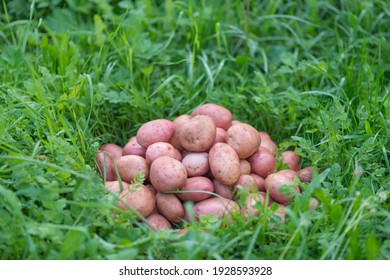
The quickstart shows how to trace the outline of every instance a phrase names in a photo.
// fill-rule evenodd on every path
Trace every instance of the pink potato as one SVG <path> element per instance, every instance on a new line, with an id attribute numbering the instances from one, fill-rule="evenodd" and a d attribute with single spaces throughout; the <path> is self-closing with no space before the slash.
<path id="1" fill-rule="evenodd" d="M 284 174 L 278 172 L 276 173 L 270 174 L 265 180 L 265 187 L 266 189 L 269 193 L 271 198 L 277 202 L 283 204 L 288 204 L 291 200 L 291 192 L 300 193 L 301 193 L 299 186 L 294 184 L 294 179 L 293 179 L 289 177 Z M 282 192 L 282 188 L 288 189 L 289 193 Z"/>
<path id="2" fill-rule="evenodd" d="M 124 146 L 123 151 L 123 155 L 137 155 L 145 158 L 146 148 L 140 145 L 139 144 L 137 141 L 136 136 L 134 136 L 129 139 L 128 143 Z"/>
<path id="3" fill-rule="evenodd" d="M 225 198 L 232 199 L 234 194 L 234 186 L 232 185 L 227 185 L 223 184 L 217 180 L 215 178 L 213 181 L 214 189 L 214 193 Z"/>
<path id="4" fill-rule="evenodd" d="M 309 201 L 309 210 L 313 211 L 319 207 L 320 206 L 320 202 L 317 198 L 313 197 L 311 197 Z"/>
<path id="5" fill-rule="evenodd" d="M 180 154 L 172 145 L 166 142 L 157 142 L 152 144 L 146 149 L 145 157 L 146 161 L 146 162 L 149 166 L 156 158 L 163 156 L 167 156 L 173 158 L 178 159 L 178 155 Z"/>
<path id="6" fill-rule="evenodd" d="M 180 142 L 183 148 L 188 151 L 198 152 L 202 152 L 207 151 L 211 148 L 214 142 L 216 135 L 216 127 L 214 122 L 212 118 L 204 115 L 199 115 L 194 117 L 190 120 L 186 122 L 181 126 L 179 136 Z"/>
<path id="7" fill-rule="evenodd" d="M 241 160 L 240 161 L 240 174 L 242 175 L 246 174 L 250 174 L 251 172 L 251 168 L 250 164 L 247 160 L 243 159 Z"/>
<path id="8" fill-rule="evenodd" d="M 167 156 L 161 156 L 153 161 L 150 167 L 150 174 L 149 178 L 152 184 L 157 191 L 163 193 L 169 191 L 179 190 L 183 188 L 186 183 L 187 179 L 187 172 L 185 166 L 179 161 L 175 159 L 171 158 Z"/>
<path id="9" fill-rule="evenodd" d="M 260 136 L 257 130 L 252 126 L 248 124 L 244 123 L 239 123 L 241 124 L 236 124 L 231 126 L 227 131 L 228 136 L 226 142 L 229 145 L 235 150 L 238 155 L 240 159 L 245 159 L 252 155 L 258 150 L 260 146 L 261 140 Z"/>
<path id="10" fill-rule="evenodd" d="M 204 104 L 200 106 L 193 110 L 191 116 L 204 115 L 208 116 L 212 118 L 216 126 L 222 128 L 226 130 L 230 127 L 232 120 L 232 115 L 230 111 L 224 107 L 216 104 L 212 104 L 211 103 L 207 104 Z"/>
<path id="11" fill-rule="evenodd" d="M 235 189 L 236 188 L 239 186 L 243 187 L 249 190 L 249 192 L 257 192 L 258 190 L 258 186 L 257 186 L 255 178 L 250 175 L 244 174 L 245 175 L 240 175 L 239 179 L 237 181 L 234 185 Z"/>
<path id="12" fill-rule="evenodd" d="M 257 187 L 258 187 L 258 191 L 262 192 L 266 191 L 265 186 L 265 179 L 262 177 L 256 174 L 252 173 L 249 174 L 255 179 Z"/>
<path id="13" fill-rule="evenodd" d="M 286 213 L 285 215 L 286 209 L 286 205 L 278 203 L 278 207 L 274 214 L 274 215 L 278 216 L 281 220 L 280 219 L 281 223 L 283 223 L 285 222 Z"/>
<path id="14" fill-rule="evenodd" d="M 259 203 L 264 205 L 265 203 L 265 197 L 260 193 L 253 193 L 249 194 L 245 201 L 245 211 L 244 215 L 247 216 L 258 216 L 258 209 L 257 204 Z"/>
<path id="15" fill-rule="evenodd" d="M 157 119 L 145 123 L 139 128 L 136 135 L 136 139 L 139 144 L 140 145 L 146 148 L 152 144 L 158 142 L 168 142 L 174 133 L 175 127 L 172 121 L 165 119 Z"/>
<path id="16" fill-rule="evenodd" d="M 214 144 L 217 143 L 221 142 L 226 143 L 227 138 L 227 134 L 226 130 L 223 129 L 219 127 L 216 127 L 216 136 L 214 142 Z"/>
<path id="17" fill-rule="evenodd" d="M 237 154 L 234 149 L 225 143 L 217 143 L 209 150 L 209 161 L 210 169 L 212 173 L 213 177 L 222 183 L 227 185 L 231 185 L 235 183 L 238 179 L 240 175 L 240 160 Z"/>
<path id="18" fill-rule="evenodd" d="M 185 166 L 187 171 L 188 177 L 200 176 L 205 175 L 209 170 L 208 152 L 189 152 L 183 157 L 182 162 L 184 166 Z"/>
<path id="19" fill-rule="evenodd" d="M 115 158 L 118 158 L 122 156 L 122 154 L 123 148 L 121 146 L 111 143 L 110 143 L 102 145 L 99 149 L 99 151 L 104 151 L 110 154 Z"/>
<path id="20" fill-rule="evenodd" d="M 284 169 L 277 172 L 280 174 L 282 174 L 290 178 L 291 179 L 299 178 L 298 172 L 294 170 L 288 169 Z"/>
<path id="21" fill-rule="evenodd" d="M 240 209 L 240 208 L 236 202 L 232 200 L 224 198 L 218 197 L 213 197 L 199 202 L 195 204 L 193 209 L 196 218 L 199 219 L 201 215 L 213 215 L 217 216 L 218 219 L 221 219 L 225 215 L 229 217 L 230 216 L 232 212 L 241 210 Z"/>
<path id="22" fill-rule="evenodd" d="M 306 167 L 298 171 L 298 175 L 299 177 L 302 182 L 311 182 L 313 174 L 315 169 L 311 166 L 307 167 Z"/>
<path id="23" fill-rule="evenodd" d="M 271 138 L 268 133 L 264 132 L 259 132 L 260 138 L 261 138 L 261 142 L 260 147 L 266 148 L 269 151 L 273 154 L 275 155 L 277 152 L 277 146 L 273 140 Z"/>
<path id="24" fill-rule="evenodd" d="M 121 157 L 115 161 L 116 166 L 121 179 L 127 183 L 131 183 L 133 180 L 135 175 L 141 173 L 143 173 L 145 178 L 147 178 L 149 174 L 149 168 L 147 164 L 145 159 L 140 156 L 134 155 L 127 155 Z M 115 170 L 112 171 L 115 172 Z"/>
<path id="25" fill-rule="evenodd" d="M 300 158 L 297 154 L 292 151 L 285 151 L 281 153 L 283 154 L 282 155 L 281 159 L 283 163 L 287 164 L 290 169 L 297 171 L 300 169 Z"/>
<path id="26" fill-rule="evenodd" d="M 141 216 L 145 217 L 149 216 L 155 207 L 156 203 L 156 197 L 146 186 L 138 184 L 134 185 L 132 184 L 125 188 L 119 195 L 120 200 L 118 203 L 118 207 L 124 210 L 128 210 L 131 209 L 137 211 Z"/>
<path id="27" fill-rule="evenodd" d="M 97 167 L 98 171 L 99 172 L 101 177 L 107 181 L 114 181 L 117 179 L 114 168 L 114 165 L 112 161 L 111 156 L 109 153 L 100 151 L 96 154 Z"/>
<path id="28" fill-rule="evenodd" d="M 108 181 L 110 182 L 106 182 L 105 187 L 108 190 L 114 193 L 115 193 L 119 194 L 122 190 L 128 188 L 129 186 L 129 184 L 125 182 L 122 181 L 122 187 L 121 184 L 119 181 Z"/>
<path id="29" fill-rule="evenodd" d="M 266 149 L 260 147 L 252 156 L 248 158 L 248 160 L 251 166 L 252 173 L 254 173 L 264 178 L 265 178 L 272 173 L 273 173 L 276 167 L 276 161 L 274 155 Z"/>
<path id="30" fill-rule="evenodd" d="M 181 152 L 184 150 L 184 149 L 181 144 L 179 138 L 181 126 L 186 122 L 190 120 L 191 120 L 192 117 L 189 115 L 183 114 L 185 115 L 181 115 L 175 119 L 174 120 L 173 122 L 175 127 L 175 130 L 169 141 L 169 143 Z"/>
<path id="31" fill-rule="evenodd" d="M 185 186 L 181 189 L 182 193 L 180 192 L 176 194 L 182 201 L 189 201 L 198 202 L 204 200 L 208 198 L 213 194 L 210 193 L 214 192 L 214 186 L 212 181 L 206 177 L 198 176 L 196 177 L 192 177 L 187 179 Z"/>
<path id="32" fill-rule="evenodd" d="M 172 229 L 172 226 L 170 222 L 163 216 L 155 213 L 156 214 L 152 214 L 146 218 L 147 222 L 149 223 L 152 228 L 153 229 L 148 229 L 151 231 L 160 231 L 166 229 Z"/>
<path id="33" fill-rule="evenodd" d="M 181 202 L 178 197 L 174 194 L 171 194 L 157 193 L 156 198 L 156 202 L 158 211 L 162 215 L 169 221 L 177 224 L 181 223 L 183 218 L 184 218 L 184 208 Z"/>

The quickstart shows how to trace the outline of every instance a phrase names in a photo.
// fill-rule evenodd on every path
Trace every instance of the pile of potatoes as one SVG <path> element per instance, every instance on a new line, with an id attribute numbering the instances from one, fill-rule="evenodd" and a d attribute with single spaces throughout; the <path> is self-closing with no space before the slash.
<path id="1" fill-rule="evenodd" d="M 266 132 L 256 130 L 252 125 L 232 119 L 230 110 L 216 104 L 205 104 L 194 109 L 190 115 L 181 115 L 172 121 L 165 119 L 157 119 L 144 123 L 124 147 L 110 143 L 101 146 L 97 155 L 98 170 L 108 190 L 118 194 L 118 207 L 126 211 L 135 211 L 140 217 L 144 217 L 156 230 L 171 228 L 173 224 L 181 224 L 184 220 L 191 221 L 183 203 L 188 202 L 193 205 L 191 213 L 198 219 L 203 215 L 215 215 L 219 218 L 236 210 L 245 217 L 259 215 L 257 203 L 270 205 L 274 202 L 278 204 L 277 214 L 283 219 L 285 206 L 290 202 L 293 193 L 301 193 L 300 182 L 310 182 L 314 169 L 312 167 L 300 168 L 300 157 L 292 151 L 279 152 L 276 144 Z M 243 188 L 247 189 L 246 205 L 239 205 L 237 195 Z M 284 169 L 276 171 L 278 161 L 284 164 Z M 313 208 L 319 201 L 313 200 Z"/>

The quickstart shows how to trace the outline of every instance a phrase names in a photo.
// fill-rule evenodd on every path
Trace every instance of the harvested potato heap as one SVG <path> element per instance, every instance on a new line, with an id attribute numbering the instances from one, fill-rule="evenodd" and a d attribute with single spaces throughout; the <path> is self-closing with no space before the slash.
<path id="1" fill-rule="evenodd" d="M 191 115 L 181 115 L 174 120 L 158 119 L 144 123 L 124 147 L 113 144 L 106 144 L 100 147 L 97 157 L 99 171 L 106 184 L 107 189 L 118 194 L 119 198 L 118 207 L 124 210 L 135 211 L 141 216 L 145 217 L 155 229 L 171 228 L 173 224 L 180 224 L 184 220 L 190 220 L 183 204 L 188 201 L 193 202 L 193 214 L 197 220 L 202 215 L 214 214 L 219 218 L 234 211 L 240 211 L 244 217 L 259 215 L 256 203 L 269 204 L 276 202 L 279 207 L 277 213 L 283 220 L 285 207 L 291 200 L 293 192 L 300 194 L 300 182 L 310 182 L 313 171 L 312 167 L 300 168 L 300 157 L 292 151 L 284 151 L 277 159 L 277 146 L 266 132 L 259 132 L 251 125 L 232 119 L 232 113 L 227 109 L 215 104 L 204 104 L 194 110 Z M 245 187 L 249 193 L 245 205 L 239 205 L 236 194 Z M 279 159 L 289 169 L 275 170 Z M 314 206 L 319 202 L 313 199 Z"/>

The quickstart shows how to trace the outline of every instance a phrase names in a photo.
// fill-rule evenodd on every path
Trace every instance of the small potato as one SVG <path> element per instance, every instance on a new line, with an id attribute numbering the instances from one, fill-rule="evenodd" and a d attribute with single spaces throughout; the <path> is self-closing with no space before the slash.
<path id="1" fill-rule="evenodd" d="M 139 173 L 143 173 L 145 178 L 147 178 L 149 174 L 149 168 L 147 164 L 145 159 L 139 156 L 135 155 L 127 155 L 121 157 L 115 161 L 120 177 L 124 182 L 131 183 L 133 180 L 135 175 Z M 115 172 L 115 170 L 112 171 Z"/>
<path id="2" fill-rule="evenodd" d="M 283 204 L 278 203 L 278 207 L 274 214 L 274 215 L 278 216 L 281 220 L 281 223 L 284 223 L 285 221 L 286 213 L 285 215 L 286 210 L 286 206 Z"/>
<path id="3" fill-rule="evenodd" d="M 221 219 L 225 215 L 229 217 L 232 212 L 241 210 L 240 209 L 240 208 L 236 202 L 232 200 L 218 197 L 213 197 L 199 202 L 195 204 L 193 209 L 196 218 L 199 219 L 201 215 L 213 215 L 217 216 L 218 219 Z"/>
<path id="4" fill-rule="evenodd" d="M 264 178 L 265 178 L 272 173 L 273 173 L 276 167 L 276 161 L 274 155 L 266 149 L 260 147 L 252 156 L 248 158 L 248 160 L 251 166 L 252 173 L 254 173 Z"/>
<path id="5" fill-rule="evenodd" d="M 198 176 L 196 177 L 192 177 L 187 179 L 187 181 L 185 185 L 182 189 L 183 193 L 177 193 L 176 195 L 183 201 L 189 201 L 198 202 L 204 200 L 208 198 L 213 194 L 210 193 L 214 192 L 214 186 L 212 181 L 206 177 Z"/>
<path id="6" fill-rule="evenodd" d="M 200 152 L 208 151 L 212 146 L 214 142 L 216 135 L 216 127 L 214 121 L 209 116 L 199 115 L 194 117 L 190 120 L 186 122 L 181 126 L 179 136 L 180 142 L 183 148 L 187 150 L 187 151 Z"/>
<path id="7" fill-rule="evenodd" d="M 187 173 L 189 177 L 200 176 L 204 175 L 209 171 L 209 167 L 208 154 L 207 152 L 190 152 L 185 155 L 182 160 L 183 165 L 186 167 Z"/>
<path id="8" fill-rule="evenodd" d="M 314 197 L 311 197 L 309 201 L 309 210 L 313 211 L 317 209 L 320 205 L 320 203 L 318 199 Z"/>
<path id="9" fill-rule="evenodd" d="M 226 143 L 227 138 L 227 134 L 226 130 L 223 129 L 219 127 L 217 127 L 216 130 L 216 136 L 213 144 L 221 142 L 224 143 Z"/>
<path id="10" fill-rule="evenodd" d="M 245 175 L 240 175 L 239 179 L 237 181 L 234 185 L 234 188 L 236 188 L 239 186 L 243 187 L 249 190 L 249 192 L 258 192 L 258 187 L 256 183 L 256 180 L 251 175 L 243 174 Z"/>
<path id="11" fill-rule="evenodd" d="M 123 151 L 123 155 L 137 155 L 145 158 L 146 148 L 140 145 L 139 144 L 136 139 L 136 136 L 134 136 L 129 139 L 128 143 L 124 146 Z"/>
<path id="12" fill-rule="evenodd" d="M 266 148 L 268 150 L 273 154 L 275 155 L 277 152 L 277 146 L 273 140 L 271 138 L 268 133 L 264 132 L 259 132 L 260 138 L 261 138 L 261 142 L 260 147 Z"/>
<path id="13" fill-rule="evenodd" d="M 255 179 L 256 183 L 256 184 L 258 187 L 258 191 L 263 192 L 265 192 L 266 191 L 265 186 L 265 179 L 258 175 L 253 173 L 250 173 L 251 176 Z"/>
<path id="14" fill-rule="evenodd" d="M 259 193 L 252 193 L 250 194 L 249 194 L 245 202 L 245 211 L 244 215 L 247 216 L 253 216 L 257 217 L 259 213 L 258 212 L 258 207 L 255 205 L 259 203 L 265 205 L 265 199 L 263 195 Z"/>
<path id="15" fill-rule="evenodd" d="M 227 185 L 223 184 L 217 180 L 215 178 L 213 181 L 214 189 L 214 193 L 215 193 L 225 198 L 232 199 L 234 194 L 234 186 L 232 185 Z"/>
<path id="16" fill-rule="evenodd" d="M 169 221 L 177 224 L 181 223 L 183 218 L 184 218 L 184 209 L 182 204 L 178 198 L 175 194 L 171 194 L 157 193 L 156 198 L 157 208 L 161 215 L 162 215 Z"/>
<path id="17" fill-rule="evenodd" d="M 300 169 L 300 158 L 297 154 L 292 151 L 285 151 L 281 153 L 283 154 L 282 155 L 281 159 L 283 163 L 287 164 L 290 169 L 297 171 Z"/>
<path id="18" fill-rule="evenodd" d="M 141 215 L 145 217 L 149 216 L 155 207 L 156 203 L 156 197 L 146 186 L 137 184 L 137 185 L 130 184 L 127 189 L 126 187 L 119 195 L 120 200 L 118 203 L 118 207 L 124 210 L 132 209 L 136 211 Z"/>
<path id="19" fill-rule="evenodd" d="M 251 172 L 251 168 L 250 164 L 247 160 L 243 159 L 241 160 L 240 161 L 240 174 L 242 175 L 246 174 L 250 174 Z"/>
<path id="20" fill-rule="evenodd" d="M 313 167 L 309 166 L 310 167 L 306 167 L 298 171 L 298 175 L 300 180 L 303 182 L 311 182 L 313 173 L 315 169 Z"/>
<path id="21" fill-rule="evenodd" d="M 174 132 L 175 128 L 174 124 L 170 120 L 164 119 L 157 119 L 145 123 L 139 128 L 136 135 L 136 139 L 138 143 L 142 146 L 146 148 L 152 144 L 158 142 L 168 142 L 172 136 Z"/>
<path id="22" fill-rule="evenodd" d="M 186 114 L 182 115 L 181 115 L 175 119 L 174 120 L 173 122 L 175 127 L 175 130 L 172 136 L 169 141 L 169 143 L 181 152 L 184 150 L 180 142 L 179 136 L 181 127 L 184 123 L 190 120 L 191 120 L 192 117 L 189 115 L 184 115 Z"/>
<path id="23" fill-rule="evenodd" d="M 121 146 L 111 143 L 110 143 L 102 145 L 99 149 L 99 151 L 104 151 L 110 154 L 115 158 L 118 158 L 122 156 L 123 148 Z"/>
<path id="24" fill-rule="evenodd" d="M 100 151 L 96 154 L 97 167 L 98 171 L 99 172 L 101 177 L 107 181 L 114 181 L 117 179 L 114 168 L 114 165 L 112 161 L 111 156 L 109 153 Z"/>
<path id="25" fill-rule="evenodd" d="M 179 161 L 175 159 L 171 158 L 167 156 L 161 156 L 153 161 L 150 167 L 150 174 L 149 178 L 152 184 L 157 191 L 163 193 L 168 191 L 179 190 L 183 188 L 186 183 L 187 179 L 187 172 L 185 166 Z"/>
<path id="26" fill-rule="evenodd" d="M 270 197 L 276 201 L 276 202 L 287 205 L 291 200 L 291 194 L 282 192 L 282 188 L 288 189 L 290 192 L 301 193 L 299 186 L 295 185 L 294 184 L 294 179 L 292 179 L 284 174 L 278 172 L 276 173 L 270 174 L 265 180 L 265 187 L 268 192 L 269 190 Z"/>
<path id="27" fill-rule="evenodd" d="M 240 175 L 240 160 L 237 154 L 234 149 L 225 143 L 217 143 L 210 149 L 209 154 L 209 161 L 210 169 L 214 178 L 215 178 L 222 183 L 227 185 L 231 185 L 235 183 L 238 179 Z"/>
<path id="28" fill-rule="evenodd" d="M 234 149 L 238 155 L 240 159 L 245 159 L 254 154 L 258 150 L 260 146 L 261 140 L 260 136 L 257 130 L 252 126 L 248 124 L 244 123 L 239 123 L 241 124 L 236 124 L 231 126 L 227 131 L 227 138 L 226 143 Z"/>
<path id="29" fill-rule="evenodd" d="M 299 180 L 298 172 L 297 172 L 294 170 L 289 169 L 286 169 L 278 171 L 279 174 L 282 174 L 290 178 L 291 179 L 293 179 L 298 178 Z"/>
<path id="30" fill-rule="evenodd" d="M 178 153 L 180 154 L 171 144 L 164 142 L 157 142 L 152 144 L 146 149 L 145 157 L 146 161 L 146 162 L 149 166 L 156 158 L 163 156 L 166 156 L 177 159 L 178 155 Z"/>
<path id="31" fill-rule="evenodd" d="M 230 111 L 224 107 L 216 104 L 204 104 L 194 109 L 191 115 L 192 116 L 202 115 L 206 115 L 212 118 L 215 123 L 216 126 L 222 128 L 226 130 L 230 127 L 232 120 L 232 115 Z"/>
<path id="32" fill-rule="evenodd" d="M 122 187 L 119 181 L 109 181 L 111 182 L 106 182 L 105 186 L 107 190 L 111 191 L 111 192 L 119 194 L 122 190 L 128 188 L 129 186 L 129 184 L 125 182 L 122 181 Z"/>
<path id="33" fill-rule="evenodd" d="M 159 214 L 151 214 L 151 215 L 146 218 L 146 219 L 152 227 L 153 228 L 148 230 L 152 231 L 160 231 L 166 229 L 172 229 L 172 226 L 170 222 L 163 216 Z"/>

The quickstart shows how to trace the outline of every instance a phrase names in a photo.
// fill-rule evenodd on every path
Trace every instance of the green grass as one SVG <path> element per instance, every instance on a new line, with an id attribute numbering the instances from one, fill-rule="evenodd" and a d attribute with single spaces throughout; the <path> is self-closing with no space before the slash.
<path id="1" fill-rule="evenodd" d="M 0 259 L 390 259 L 390 97 L 390 6 L 387 1 L 317 0 L 283 1 L 174 1 L 89 1 L 61 0 L 9 1 L 1 0 L 0 16 Z M 318 166 L 322 171 L 289 206 L 285 225 L 268 221 L 269 210 L 258 218 L 246 221 L 237 217 L 232 225 L 224 220 L 211 223 L 196 223 L 188 227 L 189 234 L 181 236 L 167 232 L 149 233 L 146 227 L 131 224 L 132 218 L 116 209 L 114 201 L 104 190 L 101 180 L 95 171 L 95 153 L 101 144 L 111 142 L 124 145 L 143 122 L 158 118 L 172 119 L 206 102 L 218 103 L 230 109 L 235 117 L 269 133 L 282 149 L 296 150 L 302 157 L 302 164 Z M 313 194 L 322 202 L 320 208 L 313 212 L 308 210 L 308 199 Z"/>

